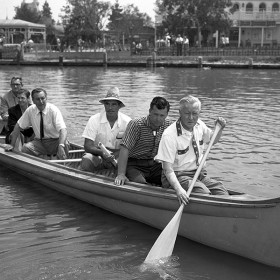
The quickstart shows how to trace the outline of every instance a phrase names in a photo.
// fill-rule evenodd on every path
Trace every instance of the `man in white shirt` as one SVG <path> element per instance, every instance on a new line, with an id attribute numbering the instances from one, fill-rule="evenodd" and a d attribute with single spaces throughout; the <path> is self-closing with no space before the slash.
<path id="1" fill-rule="evenodd" d="M 175 43 L 176 41 L 177 51 L 177 56 L 182 56 L 183 43 L 183 39 L 180 34 L 177 36 Z"/>
<path id="2" fill-rule="evenodd" d="M 114 168 L 113 161 L 119 157 L 120 144 L 122 137 L 131 118 L 119 111 L 124 105 L 119 96 L 119 89 L 116 87 L 111 87 L 108 91 L 105 97 L 98 101 L 103 104 L 105 110 L 90 117 L 82 135 L 85 139 L 84 144 L 85 153 L 82 159 L 81 166 L 80 165 L 81 170 L 93 172 L 97 170 Z M 105 154 L 99 146 L 99 142 L 103 144 L 111 154 Z"/>
<path id="3" fill-rule="evenodd" d="M 33 105 L 29 106 L 18 121 L 11 136 L 11 145 L 7 145 L 6 150 L 12 150 L 15 146 L 16 140 L 21 130 L 32 127 L 36 138 L 30 142 L 24 144 L 22 148 L 22 152 L 35 156 L 48 155 L 52 155 L 56 154 L 59 159 L 64 159 L 67 157 L 68 149 L 66 141 L 67 135 L 66 126 L 60 111 L 55 105 L 47 102 L 47 92 L 41 88 L 35 88 L 31 93 Z"/>
<path id="4" fill-rule="evenodd" d="M 168 127 L 163 133 L 155 160 L 161 162 L 163 167 L 162 186 L 166 188 L 170 187 L 174 188 L 180 203 L 188 203 L 188 198 L 186 192 L 203 156 L 204 145 L 210 141 L 213 132 L 203 121 L 198 118 L 201 110 L 201 104 L 198 98 L 189 95 L 179 101 L 180 108 L 179 111 L 180 117 L 177 121 Z M 207 176 L 206 170 L 204 166 L 194 186 L 193 192 L 218 195 L 227 195 L 228 193 L 222 183 Z M 216 121 L 224 128 L 227 122 L 222 117 L 218 117 Z M 218 142 L 222 134 L 222 128 L 215 139 L 214 144 Z"/>

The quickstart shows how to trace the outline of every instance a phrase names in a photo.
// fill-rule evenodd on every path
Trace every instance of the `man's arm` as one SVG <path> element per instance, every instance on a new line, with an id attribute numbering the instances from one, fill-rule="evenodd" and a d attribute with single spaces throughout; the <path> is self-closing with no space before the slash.
<path id="1" fill-rule="evenodd" d="M 180 205 L 181 203 L 188 204 L 189 200 L 189 198 L 186 191 L 181 185 L 178 180 L 174 171 L 171 163 L 165 162 L 163 161 L 162 163 L 163 171 L 169 183 L 175 191 L 178 198 Z"/>
<path id="2" fill-rule="evenodd" d="M 2 97 L 0 97 L 0 116 L 1 116 L 3 120 L 7 121 L 8 119 L 8 105 L 7 100 L 6 100 Z"/>
<path id="3" fill-rule="evenodd" d="M 101 156 L 102 158 L 103 154 L 103 153 L 101 149 L 95 146 L 95 144 L 93 140 L 86 138 L 85 137 L 84 146 L 85 152 L 90 153 L 96 156 Z"/>
<path id="4" fill-rule="evenodd" d="M 222 132 L 224 128 L 226 125 L 226 120 L 224 118 L 220 117 L 219 116 L 215 122 L 215 126 L 217 122 L 218 123 L 220 123 L 218 124 L 222 127 L 221 128 L 218 133 L 215 139 L 213 144 L 216 144 L 220 139 L 222 135 Z"/>
<path id="5" fill-rule="evenodd" d="M 67 136 L 67 130 L 66 128 L 62 128 L 61 130 L 60 128 L 59 135 L 59 144 L 58 148 L 57 155 L 59 159 L 65 159 L 66 157 L 65 147 Z"/>
<path id="6" fill-rule="evenodd" d="M 116 160 L 115 159 L 114 153 L 110 151 L 112 153 L 107 154 L 103 152 L 100 148 L 96 146 L 93 140 L 86 138 L 85 139 L 84 146 L 85 152 L 90 153 L 95 156 L 99 156 L 103 158 L 103 160 L 107 161 L 107 162 L 111 163 Z"/>
<path id="7" fill-rule="evenodd" d="M 12 151 L 14 149 L 16 142 L 16 141 L 20 134 L 21 129 L 18 123 L 16 123 L 16 124 L 13 131 L 10 136 L 11 138 L 11 144 L 7 144 L 5 148 L 6 151 Z"/>
<path id="8" fill-rule="evenodd" d="M 118 162 L 118 174 L 116 178 L 115 179 L 115 184 L 118 185 L 124 185 L 125 183 L 125 182 L 129 181 L 127 177 L 125 176 L 126 172 L 127 164 L 128 159 L 129 151 L 126 147 L 122 146 L 121 145 L 120 152 Z"/>
<path id="9" fill-rule="evenodd" d="M 8 110 L 8 125 L 9 131 L 13 131 L 14 128 L 18 120 L 18 118 L 15 112 L 15 109 L 14 111 L 9 109 Z"/>

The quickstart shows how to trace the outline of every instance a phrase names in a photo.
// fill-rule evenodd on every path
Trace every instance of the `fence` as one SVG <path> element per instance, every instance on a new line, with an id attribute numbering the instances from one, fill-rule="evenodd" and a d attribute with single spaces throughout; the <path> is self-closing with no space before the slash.
<path id="1" fill-rule="evenodd" d="M 222 48 L 208 47 L 203 47 L 199 48 L 195 47 L 188 48 L 186 47 L 182 49 L 182 56 L 280 56 L 280 46 L 266 46 L 262 47 L 226 47 Z M 175 45 L 170 47 L 160 47 L 156 50 L 157 56 L 177 56 L 177 49 Z M 151 55 L 154 49 L 143 49 L 140 54 L 143 55 Z"/>

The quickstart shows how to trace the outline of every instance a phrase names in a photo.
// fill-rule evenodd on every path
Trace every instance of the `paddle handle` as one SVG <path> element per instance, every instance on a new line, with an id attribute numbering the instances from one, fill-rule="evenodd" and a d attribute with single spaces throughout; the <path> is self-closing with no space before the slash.
<path id="1" fill-rule="evenodd" d="M 222 127 L 221 126 L 217 121 L 214 131 L 214 132 L 211 139 L 209 144 L 207 148 L 199 165 L 198 169 L 197 169 L 190 186 L 187 191 L 187 196 L 189 197 L 191 193 L 197 179 L 203 167 L 209 153 L 211 148 L 212 147 L 216 137 Z"/>

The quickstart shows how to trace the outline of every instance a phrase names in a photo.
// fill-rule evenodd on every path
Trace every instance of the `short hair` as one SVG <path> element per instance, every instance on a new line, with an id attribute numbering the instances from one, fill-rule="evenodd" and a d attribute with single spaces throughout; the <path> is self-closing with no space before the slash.
<path id="1" fill-rule="evenodd" d="M 22 87 L 22 78 L 20 77 L 15 77 L 17 76 L 11 78 L 11 82 L 10 83 L 12 84 L 14 80 L 20 80 L 21 85 Z"/>
<path id="2" fill-rule="evenodd" d="M 44 92 L 45 96 L 47 96 L 47 94 L 46 90 L 45 90 L 42 88 L 37 88 L 33 89 L 31 93 L 32 99 L 33 99 L 35 94 L 37 93 Z"/>
<path id="3" fill-rule="evenodd" d="M 170 108 L 170 104 L 169 103 L 165 98 L 158 96 L 156 98 L 155 96 L 150 104 L 150 109 L 152 109 L 154 105 L 155 107 L 156 105 L 157 109 L 161 110 L 167 108 L 167 112 L 169 112 Z"/>
<path id="4" fill-rule="evenodd" d="M 28 89 L 21 88 L 23 89 L 20 89 L 18 93 L 17 92 L 17 96 L 19 94 L 25 94 L 25 95 L 28 99 L 30 96 L 30 91 L 26 90 Z"/>
<path id="5" fill-rule="evenodd" d="M 191 95 L 189 95 L 183 98 L 179 101 L 180 109 L 187 103 L 194 104 L 196 104 L 197 102 L 198 106 L 200 112 L 201 108 L 201 103 L 199 99 Z"/>

